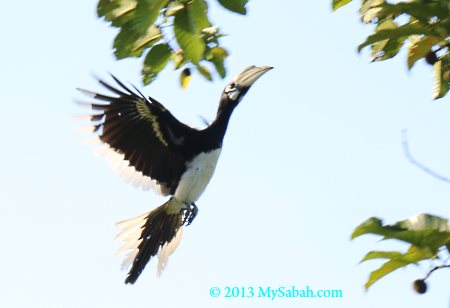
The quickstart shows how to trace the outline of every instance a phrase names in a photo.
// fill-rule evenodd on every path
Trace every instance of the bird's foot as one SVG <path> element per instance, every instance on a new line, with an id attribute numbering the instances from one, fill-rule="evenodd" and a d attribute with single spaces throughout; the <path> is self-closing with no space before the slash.
<path id="1" fill-rule="evenodd" d="M 186 207 L 183 209 L 181 211 L 184 217 L 183 220 L 182 225 L 186 225 L 187 226 L 191 224 L 197 215 L 198 213 L 198 208 L 195 203 L 190 203 L 192 204 L 186 204 Z"/>

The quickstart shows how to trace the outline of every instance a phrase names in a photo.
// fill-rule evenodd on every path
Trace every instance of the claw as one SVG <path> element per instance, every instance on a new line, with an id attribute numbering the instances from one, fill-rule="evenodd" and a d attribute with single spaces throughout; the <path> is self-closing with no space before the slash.
<path id="1" fill-rule="evenodd" d="M 198 213 L 198 207 L 194 204 L 196 203 L 191 203 L 181 210 L 183 217 L 182 225 L 186 225 L 187 226 L 191 224 L 197 215 Z"/>
<path id="2" fill-rule="evenodd" d="M 188 222 L 186 226 L 190 225 L 193 221 L 197 215 L 198 213 L 198 208 L 195 203 L 192 203 L 191 206 L 191 211 L 187 222 Z"/>
<path id="3" fill-rule="evenodd" d="M 190 206 L 185 205 L 187 206 L 186 207 L 182 209 L 181 209 L 180 213 L 181 213 L 182 216 L 183 214 L 183 220 L 181 225 L 185 225 L 185 223 L 186 223 L 191 210 L 190 211 Z"/>

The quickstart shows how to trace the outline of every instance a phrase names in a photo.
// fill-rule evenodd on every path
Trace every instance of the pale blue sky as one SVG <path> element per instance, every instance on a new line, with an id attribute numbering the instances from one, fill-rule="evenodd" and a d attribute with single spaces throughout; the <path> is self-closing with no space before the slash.
<path id="1" fill-rule="evenodd" d="M 66 307 L 227 307 L 299 307 L 449 307 L 448 273 L 440 270 L 431 276 L 428 294 L 419 297 L 411 289 L 412 281 L 425 275 L 426 267 L 401 270 L 376 283 L 367 294 L 362 288 L 369 274 L 380 262 L 357 263 L 370 250 L 405 248 L 401 243 L 379 243 L 377 237 L 365 236 L 350 243 L 349 238 L 353 228 L 370 216 L 378 216 L 392 222 L 423 212 L 449 217 L 450 186 L 427 175 L 410 164 L 401 152 L 401 129 L 408 129 L 411 149 L 416 158 L 445 175 L 450 175 L 450 103 L 448 97 L 436 102 L 431 100 L 432 74 L 429 66 L 419 62 L 411 73 L 406 72 L 404 50 L 397 60 L 369 65 L 368 53 L 357 54 L 356 47 L 370 31 L 359 23 L 356 4 L 332 14 L 330 1 L 250 1 L 247 17 L 235 15 L 213 5 L 210 17 L 229 35 L 222 43 L 232 52 L 228 62 L 229 77 L 209 84 L 196 74 L 187 92 L 177 86 L 179 72 L 164 72 L 156 82 L 142 91 L 162 101 L 181 121 L 200 126 L 199 114 L 211 120 L 215 114 L 220 93 L 230 78 L 248 65 L 270 65 L 276 67 L 256 83 L 233 115 L 215 175 L 198 204 L 200 211 L 193 225 L 186 228 L 180 245 L 160 279 L 156 278 L 156 261 L 149 264 L 135 286 L 123 284 L 126 273 L 120 271 L 121 256 L 114 256 L 117 247 L 115 222 L 143 213 L 161 204 L 166 199 L 134 188 L 115 175 L 103 159 L 94 156 L 92 148 L 81 143 L 87 137 L 75 131 L 80 124 L 72 117 L 82 111 L 72 101 L 81 97 L 75 87 L 102 90 L 92 77 L 92 73 L 103 76 L 110 72 L 141 87 L 139 76 L 141 60 L 116 61 L 110 52 L 115 31 L 95 16 L 95 1 L 49 1 L 42 2 L 7 2 L 2 6 L 0 62 L 2 163 L 0 181 L 0 231 L 2 244 L 0 286 L 0 307 Z M 320 289 L 343 289 L 343 299 L 240 299 L 210 298 L 209 289 L 214 286 L 292 286 Z"/>

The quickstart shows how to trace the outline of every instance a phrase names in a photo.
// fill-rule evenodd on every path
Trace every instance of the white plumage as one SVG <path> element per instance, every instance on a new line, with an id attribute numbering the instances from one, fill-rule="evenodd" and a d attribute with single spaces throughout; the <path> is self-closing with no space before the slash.
<path id="1" fill-rule="evenodd" d="M 189 204 L 198 200 L 208 184 L 213 174 L 222 149 L 217 149 L 207 153 L 202 153 L 198 155 L 187 165 L 187 169 L 182 176 L 174 195 L 175 199 L 182 200 Z"/>

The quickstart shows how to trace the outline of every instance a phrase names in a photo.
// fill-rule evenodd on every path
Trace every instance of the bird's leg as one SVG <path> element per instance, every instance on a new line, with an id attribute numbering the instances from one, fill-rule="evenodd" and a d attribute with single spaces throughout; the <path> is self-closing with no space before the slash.
<path id="1" fill-rule="evenodd" d="M 198 207 L 194 204 L 196 203 L 192 203 L 190 204 L 186 204 L 184 208 L 181 210 L 182 215 L 184 216 L 182 224 L 187 226 L 191 224 L 195 218 L 198 213 Z"/>
<path id="2" fill-rule="evenodd" d="M 198 208 L 195 203 L 191 203 L 191 210 L 190 215 L 187 222 L 187 226 L 191 224 L 197 215 L 198 213 Z"/>

